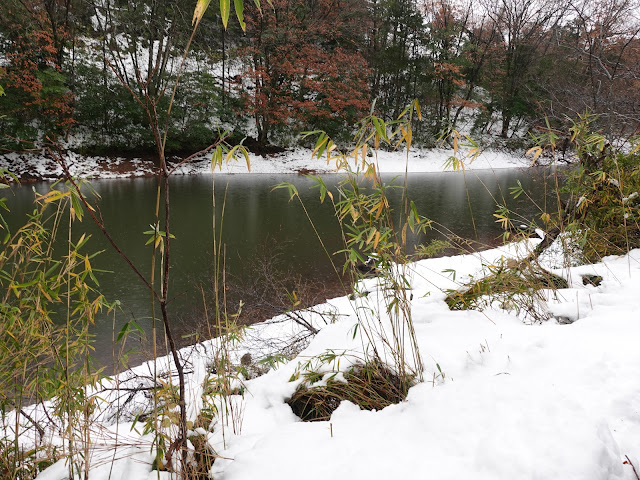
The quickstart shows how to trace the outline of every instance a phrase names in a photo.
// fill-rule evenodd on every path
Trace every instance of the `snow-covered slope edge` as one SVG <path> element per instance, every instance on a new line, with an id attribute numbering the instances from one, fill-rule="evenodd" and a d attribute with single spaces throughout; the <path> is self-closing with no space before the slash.
<path id="1" fill-rule="evenodd" d="M 150 160 L 82 156 L 69 151 L 65 157 L 72 175 L 87 178 L 117 178 L 139 176 L 148 176 L 154 174 L 154 163 Z M 406 168 L 411 172 L 441 172 L 452 168 L 445 168 L 448 159 L 453 153 L 452 149 L 428 149 L 412 148 L 407 162 L 406 152 L 400 151 L 389 152 L 380 151 L 370 161 L 376 161 L 379 171 L 383 173 L 395 173 L 404 172 Z M 292 173 L 309 172 L 326 173 L 336 171 L 336 166 L 325 161 L 311 158 L 311 149 L 298 148 L 278 154 L 263 156 L 250 154 L 251 173 Z M 52 159 L 42 155 L 9 153 L 0 156 L 0 167 L 6 167 L 19 177 L 26 177 L 38 179 L 57 179 L 63 176 L 62 168 Z M 473 162 L 465 161 L 465 169 L 496 169 L 526 167 L 530 165 L 531 160 L 522 154 L 488 150 L 479 155 Z M 211 173 L 211 154 L 203 154 L 177 168 L 175 174 L 181 175 Z M 247 173 L 247 166 L 243 159 L 236 162 L 232 162 L 222 168 L 222 173 Z"/>
<path id="2" fill-rule="evenodd" d="M 564 326 L 553 320 L 531 326 L 512 314 L 498 310 L 450 312 L 444 301 L 444 289 L 460 287 L 459 282 L 486 273 L 486 266 L 523 252 L 523 245 L 512 245 L 476 254 L 419 261 L 412 266 L 412 313 L 428 380 L 434 377 L 437 362 L 445 373 L 445 381 L 425 382 L 412 388 L 406 401 L 377 412 L 362 411 L 356 406 L 344 401 L 328 422 L 301 423 L 285 402 L 297 385 L 289 380 L 300 364 L 327 349 L 357 351 L 362 347 L 353 337 L 353 301 L 346 297 L 334 299 L 320 308 L 337 321 L 326 325 L 294 360 L 258 378 L 245 382 L 245 398 L 237 398 L 242 421 L 234 434 L 231 424 L 213 423 L 207 440 L 220 456 L 211 470 L 216 479 L 293 479 L 302 476 L 313 479 L 432 478 L 511 479 L 515 478 L 630 479 L 636 478 L 626 456 L 637 466 L 640 459 L 640 385 L 636 379 L 640 368 L 638 302 L 640 290 L 640 249 L 623 256 L 605 258 L 602 263 L 554 271 L 569 280 L 570 288 L 557 291 L 548 308 L 574 321 Z M 126 479 L 157 478 L 157 472 L 151 472 L 150 437 L 134 433 L 124 417 L 114 424 L 114 405 L 103 391 L 105 402 L 98 411 L 94 438 L 91 479 Z M 282 347 L 278 343 L 305 331 L 293 322 L 278 318 L 253 327 L 235 352 L 237 359 L 249 351 L 255 359 Z M 190 416 L 195 415 L 203 379 L 217 345 L 215 340 L 182 352 L 190 370 Z M 37 477 L 46 480 L 66 478 L 67 467 L 61 461 Z M 582 285 L 582 274 L 596 274 L 604 277 L 600 287 Z M 150 373 L 151 363 L 124 374 L 133 377 Z M 144 394 L 140 391 L 127 408 L 134 414 L 136 402 L 144 403 Z M 318 328 L 324 323 L 318 314 L 311 319 Z M 367 290 L 376 291 L 375 280 L 367 280 Z M 456 271 L 457 283 L 452 280 L 451 269 Z"/>

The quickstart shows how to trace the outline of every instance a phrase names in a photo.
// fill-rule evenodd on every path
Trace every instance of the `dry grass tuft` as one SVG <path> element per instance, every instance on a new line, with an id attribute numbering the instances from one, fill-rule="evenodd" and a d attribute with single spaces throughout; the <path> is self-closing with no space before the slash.
<path id="1" fill-rule="evenodd" d="M 525 265 L 512 267 L 502 266 L 492 269 L 491 274 L 469 285 L 461 291 L 453 291 L 444 299 L 451 310 L 483 309 L 495 304 L 501 308 L 521 314 L 535 321 L 547 320 L 546 313 L 540 310 L 539 304 L 545 300 L 542 290 L 548 289 L 553 290 L 567 288 L 568 284 L 564 278 L 543 269 L 538 266 Z"/>
<path id="2" fill-rule="evenodd" d="M 344 381 L 335 374 L 328 380 L 315 387 L 310 379 L 299 386 L 295 393 L 287 402 L 291 407 L 294 413 L 304 421 L 319 421 L 328 420 L 343 400 L 348 400 L 363 409 L 372 410 L 380 410 L 389 405 L 398 403 L 406 399 L 406 388 L 403 388 L 403 383 L 399 376 L 377 361 L 373 361 L 366 364 L 356 365 L 344 374 Z M 323 376 L 318 374 L 314 380 L 320 380 Z"/>

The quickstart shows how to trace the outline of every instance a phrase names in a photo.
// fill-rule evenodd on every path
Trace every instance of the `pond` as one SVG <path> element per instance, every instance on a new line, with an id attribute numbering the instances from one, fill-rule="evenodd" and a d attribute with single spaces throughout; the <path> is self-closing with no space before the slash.
<path id="1" fill-rule="evenodd" d="M 318 285 L 336 286 L 338 282 L 330 262 L 299 201 L 289 201 L 287 190 L 271 190 L 280 182 L 289 181 L 297 187 L 306 209 L 329 252 L 336 252 L 342 248 L 340 229 L 329 203 L 321 204 L 312 179 L 295 175 L 255 175 L 215 175 L 187 176 L 173 178 L 171 185 L 172 232 L 177 237 L 172 241 L 171 296 L 170 313 L 176 320 L 179 336 L 185 336 L 195 331 L 202 320 L 203 298 L 211 297 L 213 266 L 213 210 L 212 193 L 215 187 L 217 218 L 217 228 L 225 248 L 225 261 L 228 274 L 242 290 L 243 282 L 257 278 L 258 271 L 271 264 L 270 258 L 277 256 L 279 269 L 297 275 Z M 537 205 L 552 205 L 555 198 L 553 172 L 541 170 L 509 170 L 416 174 L 408 175 L 409 196 L 415 203 L 419 212 L 455 235 L 475 241 L 475 247 L 498 245 L 503 232 L 495 220 L 496 203 L 507 204 L 528 219 L 537 213 Z M 115 240 L 142 272 L 150 272 L 152 250 L 144 234 L 154 222 L 157 185 L 154 178 L 96 180 L 90 183 L 100 196 L 99 206 L 106 225 Z M 151 328 L 150 293 L 108 244 L 88 217 L 74 229 L 92 233 L 89 251 L 105 250 L 94 260 L 94 267 L 114 272 L 99 274 L 100 290 L 110 300 L 119 299 L 122 307 L 115 317 L 102 315 L 95 324 L 96 360 L 105 365 L 112 365 L 112 339 L 125 322 L 134 319 L 147 332 Z M 39 183 L 15 188 L 8 202 L 11 209 L 8 219 L 14 227 L 24 222 L 25 214 L 33 208 L 33 188 L 41 194 L 49 190 L 50 183 Z M 524 195 L 516 199 L 511 198 L 509 191 L 519 180 L 533 202 Z M 413 238 L 412 242 L 426 242 L 443 236 L 434 230 L 424 238 Z M 333 187 L 341 180 L 337 174 L 322 177 L 328 186 Z M 401 192 L 392 190 L 390 197 L 393 205 L 399 203 Z M 333 260 L 341 267 L 340 256 L 333 256 Z M 393 181 L 393 176 L 383 176 L 385 182 Z M 402 177 L 394 182 L 402 185 Z"/>

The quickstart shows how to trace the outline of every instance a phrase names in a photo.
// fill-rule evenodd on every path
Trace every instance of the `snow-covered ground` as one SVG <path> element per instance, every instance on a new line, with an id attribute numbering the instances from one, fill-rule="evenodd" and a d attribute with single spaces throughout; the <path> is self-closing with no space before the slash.
<path id="1" fill-rule="evenodd" d="M 364 341 L 354 334 L 357 307 L 374 307 L 384 293 L 376 279 L 366 279 L 361 287 L 369 296 L 335 298 L 306 316 L 320 330 L 296 357 L 256 379 L 244 381 L 244 396 L 233 395 L 234 415 L 218 415 L 212 423 L 195 429 L 219 455 L 210 473 L 218 480 L 263 479 L 354 479 L 425 478 L 448 479 L 638 479 L 632 467 L 640 468 L 640 359 L 639 340 L 640 249 L 623 256 L 605 258 L 602 263 L 552 270 L 567 279 L 570 287 L 548 293 L 539 308 L 548 313 L 550 320 L 531 324 L 512 312 L 490 307 L 482 311 L 450 311 L 444 301 L 447 289 L 456 289 L 472 278 L 480 278 L 508 258 L 526 255 L 538 240 L 467 255 L 424 260 L 411 265 L 406 273 L 411 280 L 411 309 L 426 380 L 410 389 L 407 400 L 378 411 L 365 411 L 345 400 L 327 422 L 300 422 L 286 402 L 302 380 L 290 381 L 294 373 L 311 359 L 328 351 L 345 352 L 338 369 L 343 370 L 363 353 Z M 102 392 L 96 405 L 91 448 L 92 480 L 170 479 L 169 473 L 152 471 L 151 435 L 143 435 L 140 422 L 132 429 L 132 417 L 151 408 L 143 391 L 116 399 L 115 392 Z M 249 352 L 252 365 L 305 335 L 305 329 L 284 316 L 251 327 L 232 351 L 235 364 Z M 213 340 L 182 352 L 189 372 L 188 409 L 191 422 L 204 404 L 221 400 L 202 394 L 220 341 Z M 122 375 L 120 387 L 145 386 L 154 363 L 148 363 Z M 69 471 L 63 459 L 37 477 L 41 480 L 63 480 Z M 603 277 L 600 286 L 583 285 L 582 276 L 590 273 Z M 115 413 L 126 398 L 128 415 L 115 422 Z M 161 371 L 171 362 L 159 358 L 156 363 Z M 37 435 L 33 429 L 23 434 L 23 442 Z M 32 407 L 29 414 L 40 419 L 43 413 Z"/>
<path id="2" fill-rule="evenodd" d="M 64 156 L 73 175 L 88 178 L 113 178 L 152 175 L 154 171 L 153 162 L 139 159 L 127 160 L 123 158 L 88 157 L 69 152 Z M 377 156 L 368 159 L 377 163 L 379 171 L 383 173 L 414 172 L 439 172 L 445 170 L 445 164 L 454 151 L 447 149 L 423 149 L 415 148 L 410 151 L 408 158 L 404 151 L 378 151 Z M 320 173 L 336 171 L 335 163 L 328 164 L 324 159 L 313 159 L 309 149 L 298 148 L 278 154 L 265 156 L 250 154 L 250 165 L 252 173 Z M 6 167 L 19 177 L 27 177 L 45 179 L 60 178 L 63 174 L 62 169 L 53 159 L 39 155 L 10 153 L 0 156 L 0 167 Z M 474 161 L 465 161 L 465 169 L 498 169 L 530 166 L 531 158 L 521 154 L 488 150 L 479 155 Z M 199 174 L 211 172 L 211 154 L 204 154 L 176 168 L 175 174 Z M 222 173 L 247 173 L 246 162 L 242 159 L 223 166 Z"/>

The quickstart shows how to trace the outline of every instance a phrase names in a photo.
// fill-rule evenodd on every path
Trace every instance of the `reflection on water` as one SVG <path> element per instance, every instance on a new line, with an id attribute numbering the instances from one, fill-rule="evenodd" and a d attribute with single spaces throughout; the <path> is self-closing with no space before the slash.
<path id="1" fill-rule="evenodd" d="M 269 249 L 281 244 L 286 246 L 285 263 L 301 275 L 322 282 L 333 282 L 332 268 L 299 202 L 289 200 L 286 190 L 272 190 L 273 186 L 284 180 L 294 183 L 328 250 L 334 253 L 342 248 L 340 230 L 329 203 L 321 204 L 312 180 L 301 176 L 279 175 L 217 175 L 215 179 L 216 229 L 225 247 L 227 270 L 233 275 L 252 275 L 251 259 L 270 254 Z M 409 176 L 409 196 L 415 203 L 420 214 L 439 224 L 438 229 L 488 245 L 495 245 L 503 232 L 493 216 L 498 202 L 516 209 L 526 218 L 535 214 L 536 208 L 524 195 L 516 200 L 509 198 L 509 189 L 519 181 L 534 201 L 543 207 L 554 198 L 552 184 L 545 176 L 550 173 L 540 170 L 507 170 L 459 173 L 413 174 Z M 213 270 L 213 176 L 187 176 L 173 178 L 171 184 L 171 231 L 177 238 L 172 241 L 171 296 L 170 313 L 175 314 L 194 309 L 194 304 L 203 302 L 197 285 L 208 282 Z M 99 204 L 106 226 L 115 240 L 143 273 L 150 273 L 152 251 L 143 234 L 154 221 L 157 187 L 155 178 L 96 180 L 91 183 L 101 197 Z M 110 300 L 119 299 L 123 307 L 115 319 L 116 331 L 128 320 L 135 319 L 145 330 L 151 326 L 150 294 L 112 249 L 87 217 L 82 224 L 74 226 L 78 234 L 84 228 L 93 235 L 89 246 L 92 251 L 105 250 L 94 262 L 94 267 L 114 272 L 99 275 L 101 292 Z M 12 210 L 8 220 L 14 227 L 24 220 L 26 212 L 32 210 L 33 188 L 44 194 L 50 184 L 40 183 L 16 188 L 8 203 Z M 102 317 L 96 324 L 96 357 L 107 364 L 111 363 L 113 318 Z M 325 183 L 332 188 L 341 178 L 336 175 L 324 176 Z M 392 205 L 399 203 L 401 191 L 390 189 Z M 424 238 L 411 240 L 424 242 L 442 236 L 435 231 Z M 393 176 L 385 176 L 384 181 L 391 181 Z M 401 185 L 402 177 L 395 182 Z"/>

